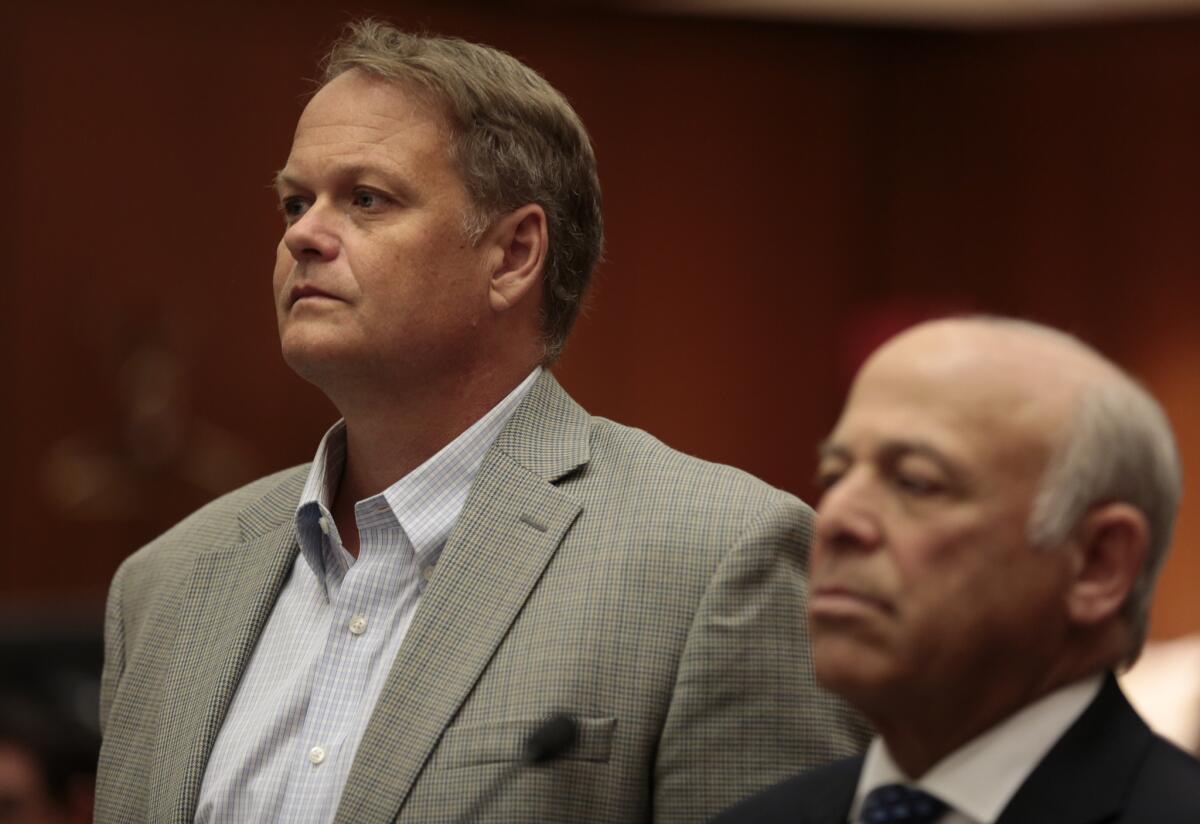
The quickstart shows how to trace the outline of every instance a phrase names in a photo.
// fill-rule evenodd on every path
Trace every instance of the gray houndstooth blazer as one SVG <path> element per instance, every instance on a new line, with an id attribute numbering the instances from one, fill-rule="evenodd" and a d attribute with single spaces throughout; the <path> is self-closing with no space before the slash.
<path id="1" fill-rule="evenodd" d="M 581 719 L 581 737 L 564 759 L 549 765 L 519 769 L 478 819 L 497 822 L 697 822 L 794 772 L 857 751 L 866 743 L 866 729 L 844 705 L 814 684 L 805 623 L 805 563 L 812 513 L 797 499 L 739 471 L 678 454 L 643 432 L 591 417 L 544 372 L 487 454 L 363 735 L 337 814 L 337 823 L 454 822 L 521 753 L 523 739 L 549 712 L 569 711 Z M 293 514 L 308 468 L 298 467 L 257 481 L 206 506 L 122 563 L 109 596 L 101 709 L 104 737 L 97 786 L 97 822 L 190 822 L 194 815 L 206 761 L 242 673 L 297 553 Z"/>

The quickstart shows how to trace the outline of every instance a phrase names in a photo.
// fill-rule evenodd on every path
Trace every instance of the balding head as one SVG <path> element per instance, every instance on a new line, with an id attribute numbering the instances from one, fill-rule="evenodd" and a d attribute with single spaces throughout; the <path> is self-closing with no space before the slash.
<path id="1" fill-rule="evenodd" d="M 1028 529 L 1031 544 L 1048 549 L 1063 543 L 1089 508 L 1095 504 L 1116 501 L 1132 504 L 1147 520 L 1148 542 L 1147 555 L 1122 614 L 1133 631 L 1125 663 L 1133 664 L 1144 644 L 1154 585 L 1169 550 L 1182 489 L 1181 468 L 1171 427 L 1159 404 L 1133 379 L 1089 345 L 1059 330 L 1025 320 L 997 317 L 943 319 L 918 326 L 896 338 L 878 354 L 909 344 L 958 347 L 957 357 L 974 362 L 976 371 L 993 374 L 998 387 L 1018 388 L 1029 397 L 1037 396 L 1045 414 L 1064 414 L 1059 426 L 1044 427 L 1052 451 L 1039 485 Z"/>
<path id="2" fill-rule="evenodd" d="M 1069 417 L 1088 388 L 1114 381 L 1128 383 L 1128 379 L 1094 350 L 1070 335 L 1030 322 L 1006 318 L 980 317 L 943 319 L 920 324 L 890 339 L 866 361 L 856 381 L 857 386 L 883 369 L 895 367 L 911 375 L 920 375 L 957 387 L 955 394 L 967 395 L 983 404 L 1017 404 L 1022 410 L 1041 415 L 1040 434 L 1050 434 L 1054 421 Z"/>
<path id="3" fill-rule="evenodd" d="M 985 447 L 1000 447 L 1003 452 L 1019 452 L 1032 461 L 1047 460 L 1055 444 L 1062 439 L 1085 388 L 1098 382 L 1109 369 L 1105 363 L 1073 338 L 1025 322 L 987 319 L 947 319 L 921 324 L 896 336 L 874 352 L 859 371 L 847 402 L 848 409 L 882 391 L 922 402 L 921 414 L 943 416 L 956 427 L 979 427 L 992 435 Z"/>
<path id="4" fill-rule="evenodd" d="M 1144 606 L 1167 545 L 1178 496 L 1178 466 L 1169 428 L 1156 404 L 1135 383 L 1095 351 L 1068 335 L 1029 322 L 978 318 L 936 321 L 913 328 L 883 345 L 860 370 L 838 425 L 822 450 L 820 519 L 812 556 L 814 654 L 819 676 L 876 721 L 896 703 L 973 703 L 981 714 L 1006 712 L 1061 684 L 1128 658 L 1142 641 Z"/>

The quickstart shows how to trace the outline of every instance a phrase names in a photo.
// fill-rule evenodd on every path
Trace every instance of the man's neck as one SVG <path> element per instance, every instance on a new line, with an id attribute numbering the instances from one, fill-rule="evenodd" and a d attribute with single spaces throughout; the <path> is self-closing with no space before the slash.
<path id="1" fill-rule="evenodd" d="M 355 503 L 380 492 L 424 463 L 488 412 L 516 387 L 534 367 L 530 364 L 504 371 L 496 370 L 469 380 L 441 381 L 437 387 L 401 387 L 387 394 L 376 387 L 369 394 L 350 399 L 339 398 L 339 408 L 346 423 L 346 457 L 342 475 L 333 502 L 332 513 L 346 549 L 357 557 L 357 527 L 354 514 Z"/>
<path id="2" fill-rule="evenodd" d="M 888 746 L 877 739 L 869 748 L 858 783 L 854 810 L 858 815 L 868 793 L 880 787 L 897 783 L 911 783 L 946 803 L 966 819 L 984 822 L 995 822 L 1025 781 L 1047 754 L 1095 700 L 1104 683 L 1103 673 L 1097 673 L 1056 689 L 1012 714 L 941 758 L 921 776 L 912 779 L 896 762 Z"/>
<path id="3" fill-rule="evenodd" d="M 1042 678 L 1019 683 L 1011 678 L 989 684 L 960 685 L 952 692 L 933 699 L 927 694 L 915 697 L 913 702 L 890 700 L 886 713 L 871 719 L 896 763 L 911 779 L 918 779 L 949 754 L 1023 708 L 1065 685 L 1074 682 L 1092 670 L 1088 668 L 1069 667 L 1047 674 Z"/>

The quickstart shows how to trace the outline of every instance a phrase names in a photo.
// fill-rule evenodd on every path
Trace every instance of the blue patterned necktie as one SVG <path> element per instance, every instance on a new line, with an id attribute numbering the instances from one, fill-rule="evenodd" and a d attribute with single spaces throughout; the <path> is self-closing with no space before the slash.
<path id="1" fill-rule="evenodd" d="M 898 784 L 891 784 L 878 787 L 869 793 L 864 801 L 859 820 L 863 824 L 933 824 L 947 809 L 947 805 L 938 799 L 918 789 Z"/>

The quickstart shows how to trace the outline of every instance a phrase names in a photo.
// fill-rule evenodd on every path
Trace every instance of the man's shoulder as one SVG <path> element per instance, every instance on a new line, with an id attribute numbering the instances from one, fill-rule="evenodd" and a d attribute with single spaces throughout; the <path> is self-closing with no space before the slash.
<path id="1" fill-rule="evenodd" d="M 669 447 L 647 432 L 602 418 L 592 418 L 589 429 L 589 461 L 580 471 L 560 484 L 560 489 L 582 503 L 584 521 L 607 539 L 654 546 L 659 553 L 707 570 L 737 548 L 753 546 L 771 552 L 808 547 L 815 518 L 811 509 L 795 495 L 774 487 L 741 469 L 705 460 Z"/>
<path id="2" fill-rule="evenodd" d="M 1200 822 L 1200 761 L 1159 736 L 1153 735 L 1142 762 L 1128 800 L 1126 814 L 1134 816 L 1131 820 L 1144 820 L 1136 817 L 1152 810 L 1159 816 L 1152 820 L 1168 823 L 1174 822 Z"/>
<path id="3" fill-rule="evenodd" d="M 673 448 L 646 431 L 601 417 L 591 417 L 589 470 L 616 483 L 638 489 L 640 494 L 654 498 L 675 499 L 683 492 L 698 496 L 721 508 L 757 507 L 771 503 L 795 505 L 807 509 L 794 495 L 775 487 L 739 468 L 706 460 Z"/>
<path id="4" fill-rule="evenodd" d="M 627 512 L 638 511 L 658 513 L 670 517 L 699 514 L 702 521 L 744 522 L 747 515 L 773 508 L 789 511 L 789 517 L 808 522 L 812 511 L 791 494 L 775 488 L 741 469 L 704 460 L 672 448 L 646 431 L 591 414 L 578 404 L 548 371 L 533 386 L 496 443 L 496 448 L 524 467 L 596 505 Z"/>
<path id="5" fill-rule="evenodd" d="M 1011 800 L 1000 820 L 1006 824 L 1021 824 L 1049 806 L 1067 814 L 1083 812 L 1094 818 L 1122 822 L 1154 821 L 1158 824 L 1190 824 L 1200 820 L 1200 763 L 1153 732 L 1127 700 L 1114 677 L 1108 675 L 1098 695 L 1047 754 Z"/>
<path id="6" fill-rule="evenodd" d="M 122 566 L 127 569 L 173 562 L 206 549 L 226 547 L 253 534 L 266 531 L 282 523 L 293 512 L 308 471 L 306 464 L 279 471 L 254 481 L 220 496 L 189 515 L 131 555 Z"/>
<path id="7" fill-rule="evenodd" d="M 849 812 L 854 790 L 862 767 L 863 757 L 858 756 L 835 761 L 791 777 L 749 797 L 726 810 L 714 820 L 712 824 L 804 824 L 809 821 L 813 824 L 844 821 Z"/>
<path id="8" fill-rule="evenodd" d="M 1141 824 L 1148 821 L 1157 824 L 1193 824 L 1200 821 L 1200 763 L 1195 758 L 1156 734 L 1149 733 L 1140 752 L 1136 741 L 1131 739 L 1100 742 L 1088 779 L 1093 790 L 1084 803 L 1091 805 L 1096 794 L 1103 798 L 1112 793 L 1118 800 L 1112 805 L 1120 811 L 1112 820 L 1117 824 Z M 1122 765 L 1131 761 L 1137 766 L 1131 771 Z M 1020 821 L 1025 819 L 1010 817 L 1004 820 Z M 1134 752 L 1126 751 L 1131 746 Z"/>

